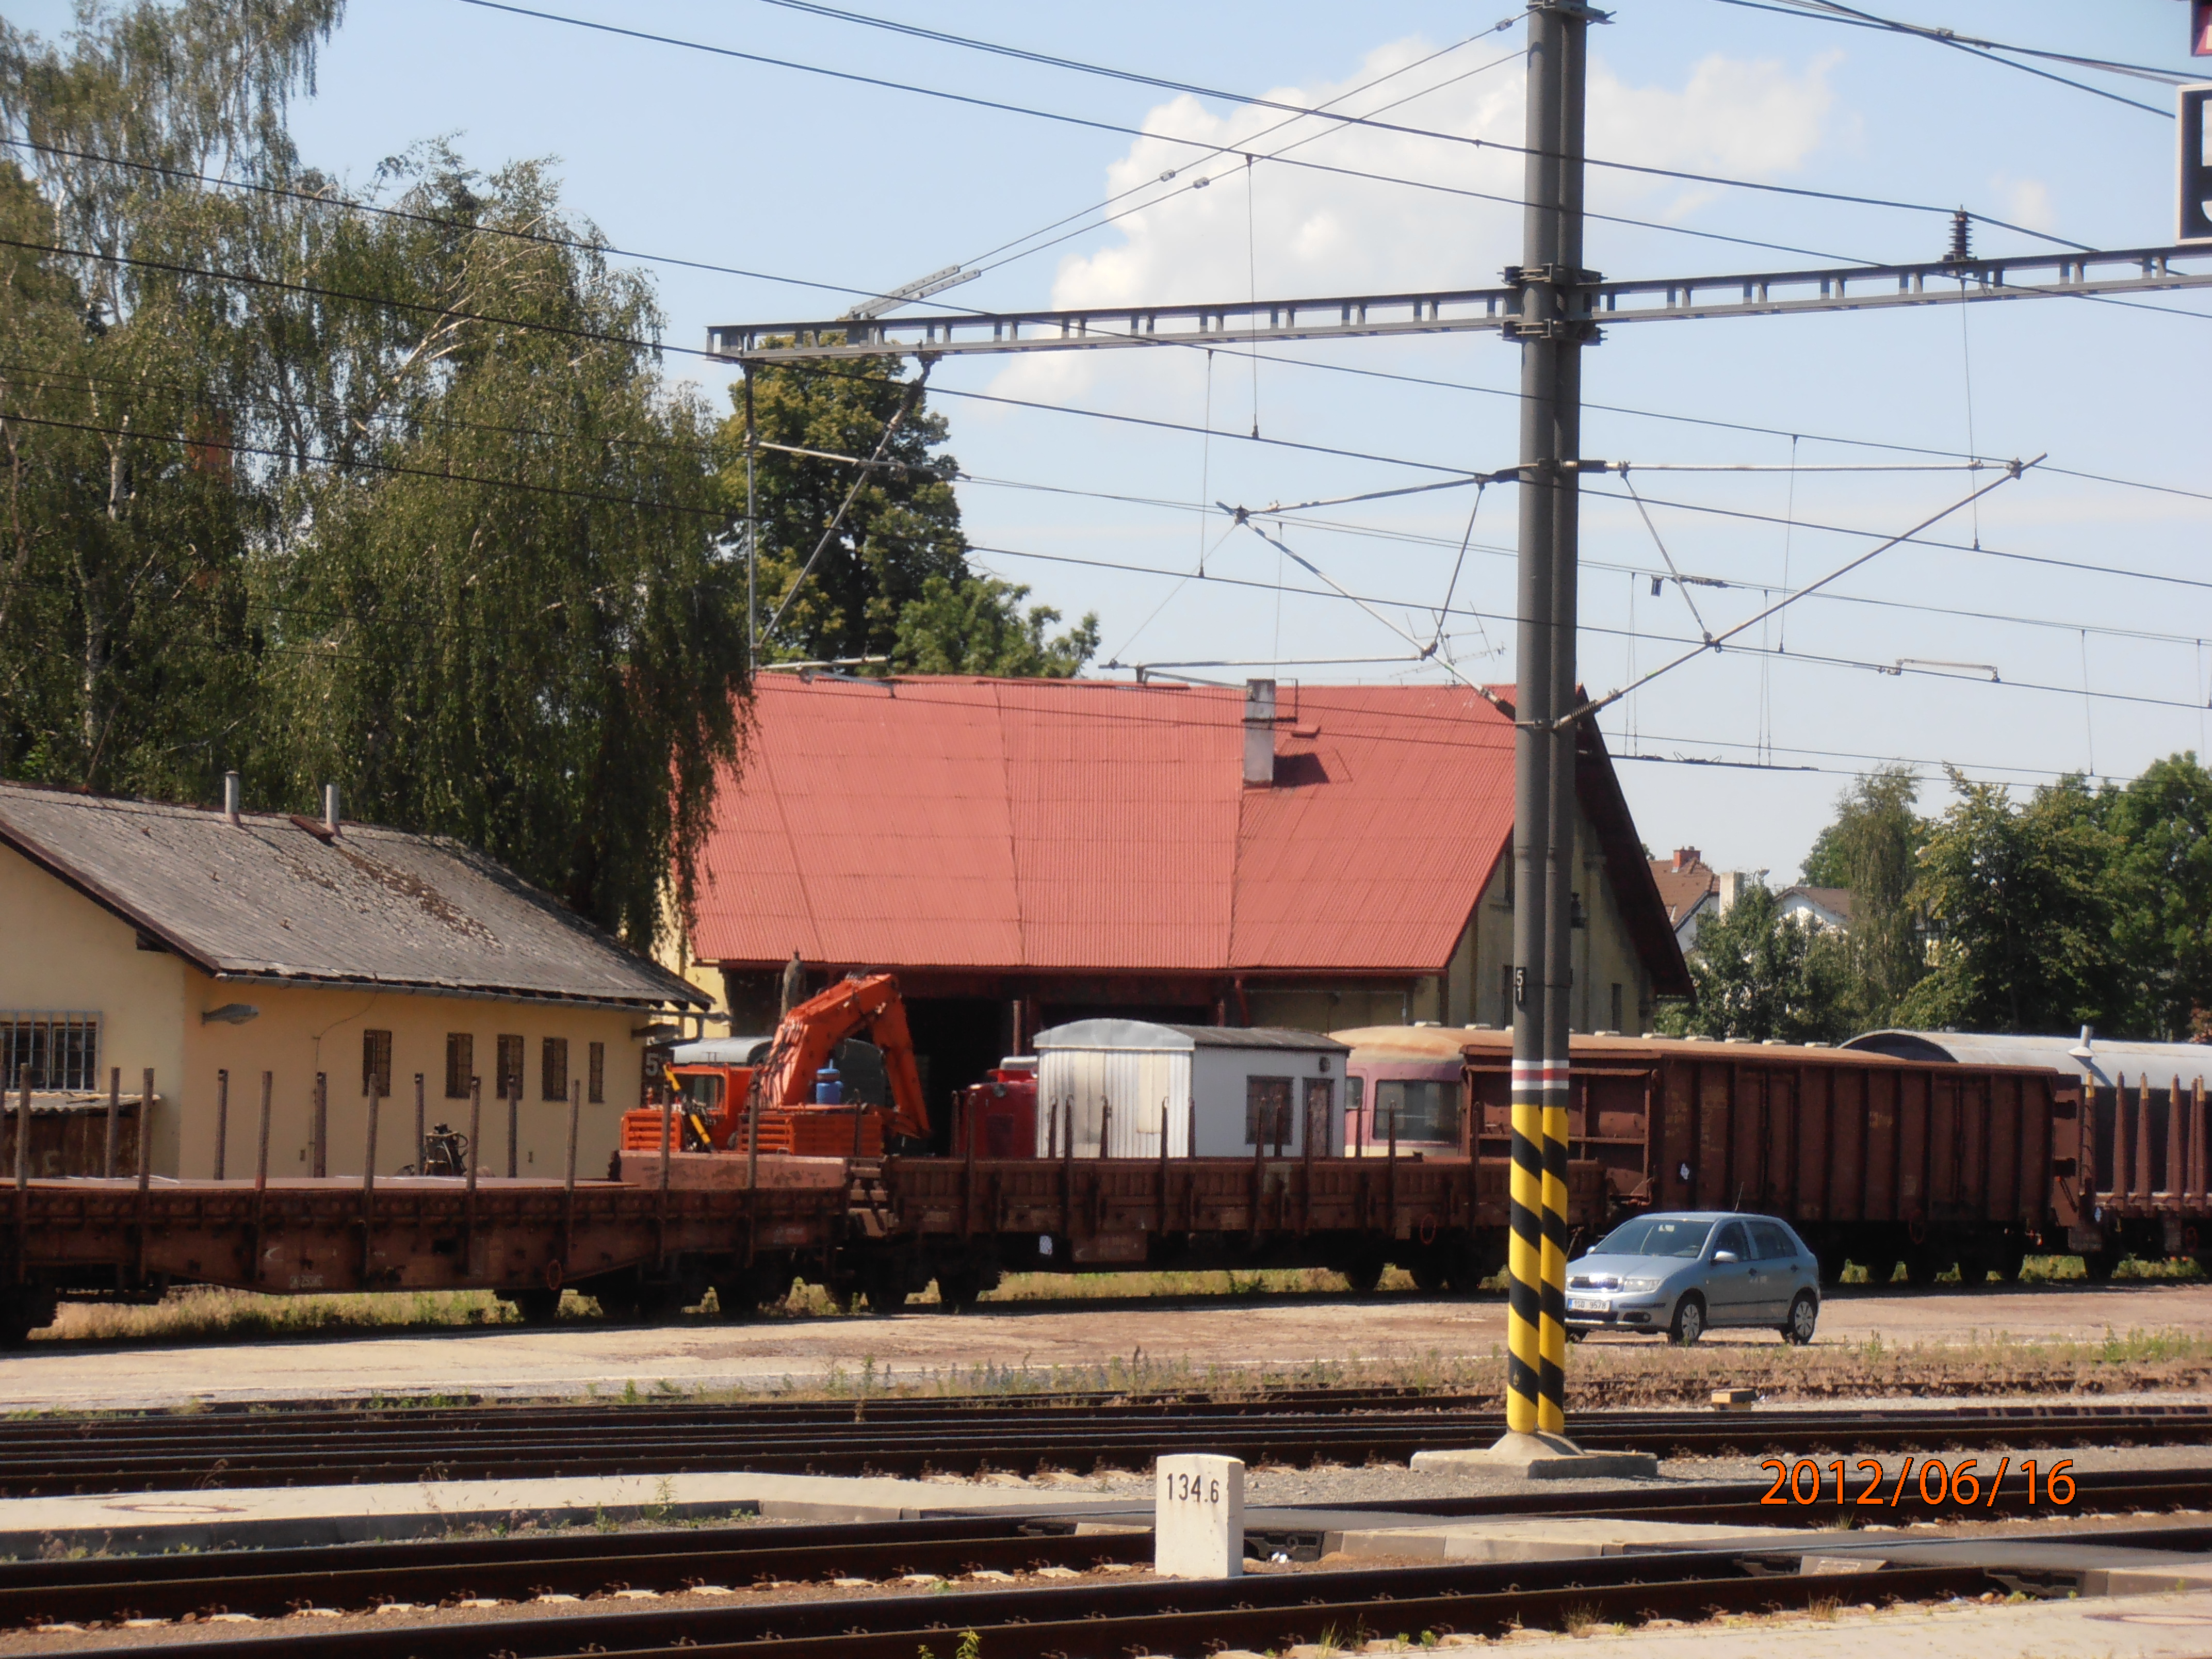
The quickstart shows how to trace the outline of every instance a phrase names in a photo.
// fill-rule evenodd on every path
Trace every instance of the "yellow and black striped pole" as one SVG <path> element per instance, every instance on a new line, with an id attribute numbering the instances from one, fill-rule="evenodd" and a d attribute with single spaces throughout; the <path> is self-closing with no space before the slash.
<path id="1" fill-rule="evenodd" d="M 1506 1412 L 1508 1433 L 1530 1436 L 1543 1427 L 1543 1299 L 1549 1294 L 1544 1272 L 1546 1250 L 1543 1225 L 1543 1109 L 1540 1082 L 1541 1063 L 1515 1060 L 1512 1065 L 1510 1156 L 1509 1182 L 1509 1309 Z"/>
<path id="2" fill-rule="evenodd" d="M 1565 1304 L 1568 1061 L 1564 1054 L 1544 1062 L 1540 1077 L 1541 1174 L 1540 1321 L 1536 1430 L 1545 1435 L 1565 1436 L 1564 1371 L 1566 1349 Z"/>

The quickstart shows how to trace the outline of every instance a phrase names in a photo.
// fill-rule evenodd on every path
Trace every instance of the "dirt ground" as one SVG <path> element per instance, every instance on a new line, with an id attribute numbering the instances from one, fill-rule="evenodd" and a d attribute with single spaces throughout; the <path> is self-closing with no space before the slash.
<path id="1" fill-rule="evenodd" d="M 647 1328 L 568 1319 L 546 1328 L 495 1328 L 223 1344 L 44 1340 L 0 1358 L 0 1409 L 112 1407 L 267 1398 L 659 1393 L 787 1386 L 860 1388 L 933 1379 L 991 1389 L 1012 1371 L 1063 1386 L 1164 1386 L 1251 1370 L 1311 1382 L 1389 1379 L 1464 1385 L 1502 1358 L 1506 1311 L 1502 1297 L 1465 1301 L 1405 1293 L 1358 1297 L 1322 1294 L 991 1304 L 960 1316 L 920 1310 L 892 1318 L 784 1318 L 749 1324 L 702 1319 Z M 1943 1391 L 1927 1385 L 1967 1377 L 1961 1392 L 2203 1391 L 2212 1382 L 2212 1283 L 2124 1283 L 1900 1291 L 1846 1287 L 1831 1296 L 1810 1352 L 1789 1350 L 1769 1331 L 1717 1331 L 1687 1353 L 1643 1338 L 1597 1337 L 1577 1349 L 1569 1370 L 1602 1391 L 1587 1404 L 1650 1404 L 1736 1379 L 1799 1378 L 1796 1398 Z M 1617 1398 L 1602 1392 L 1607 1377 L 1646 1379 Z"/>

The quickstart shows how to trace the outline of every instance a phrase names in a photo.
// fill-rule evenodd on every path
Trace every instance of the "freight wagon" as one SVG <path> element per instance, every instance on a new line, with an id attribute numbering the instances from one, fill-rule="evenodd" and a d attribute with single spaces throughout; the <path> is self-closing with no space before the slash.
<path id="1" fill-rule="evenodd" d="M 1334 1268 L 1364 1289 L 1395 1263 L 1425 1288 L 1470 1291 L 1506 1260 L 1510 1037 L 1505 1032 L 1419 1028 L 1404 1033 L 1346 1032 L 1345 1075 L 1363 1085 L 1341 1121 L 1279 1146 L 1271 1133 L 1242 1157 L 1195 1156 L 1154 1133 L 1139 1156 L 1098 1157 L 1097 1139 L 1044 1131 L 1054 1155 L 1038 1158 L 982 1109 L 963 1112 L 953 1157 L 811 1158 L 624 1151 L 614 1180 L 526 1181 L 453 1177 L 210 1182 L 30 1178 L 27 1157 L 0 1190 L 0 1336 L 13 1340 L 51 1319 L 57 1298 L 143 1302 L 191 1283 L 275 1292 L 489 1288 L 534 1319 L 550 1316 L 564 1286 L 596 1297 L 611 1317 L 643 1317 L 697 1304 L 710 1285 L 733 1317 L 807 1279 L 888 1312 L 934 1281 L 945 1304 L 964 1306 L 1007 1273 L 1309 1266 Z M 1737 1207 L 1787 1218 L 1814 1249 L 1831 1283 L 1850 1261 L 1922 1284 L 1950 1268 L 2013 1274 L 2027 1252 L 2089 1252 L 2093 1272 L 2107 1273 L 2121 1250 L 2208 1257 L 2207 1103 L 2203 1085 L 2115 1072 L 2109 1085 L 2050 1066 L 1760 1044 L 1585 1036 L 1573 1042 L 1568 1224 L 1581 1241 L 1645 1208 Z M 1424 1139 L 1396 1140 L 1382 1090 L 1457 1066 L 1457 1112 L 1429 1112 Z M 1026 1079 L 1001 1066 L 1010 1098 Z"/>

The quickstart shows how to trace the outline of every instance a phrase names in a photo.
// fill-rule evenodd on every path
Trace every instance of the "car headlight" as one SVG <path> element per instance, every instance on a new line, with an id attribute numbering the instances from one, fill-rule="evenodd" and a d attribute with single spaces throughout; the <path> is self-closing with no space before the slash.
<path id="1" fill-rule="evenodd" d="M 1649 1292 L 1657 1290 L 1662 1281 L 1656 1278 L 1627 1278 L 1621 1281 L 1621 1290 L 1630 1292 Z"/>

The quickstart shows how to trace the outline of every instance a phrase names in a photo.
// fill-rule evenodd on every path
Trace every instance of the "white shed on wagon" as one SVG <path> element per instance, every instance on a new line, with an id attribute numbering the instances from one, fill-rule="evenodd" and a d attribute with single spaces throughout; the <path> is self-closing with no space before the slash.
<path id="1" fill-rule="evenodd" d="M 1116 1158 L 1158 1158 L 1164 1132 L 1166 1156 L 1231 1157 L 1249 1154 L 1256 1143 L 1291 1156 L 1302 1152 L 1310 1114 L 1320 1155 L 1341 1145 L 1342 1082 L 1348 1046 L 1328 1036 L 1304 1030 L 1167 1025 L 1133 1020 L 1091 1018 L 1045 1030 L 1034 1039 L 1039 1063 L 1036 1152 L 1041 1157 L 1066 1154 L 1085 1157 L 1103 1155 Z"/>

